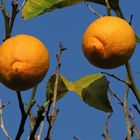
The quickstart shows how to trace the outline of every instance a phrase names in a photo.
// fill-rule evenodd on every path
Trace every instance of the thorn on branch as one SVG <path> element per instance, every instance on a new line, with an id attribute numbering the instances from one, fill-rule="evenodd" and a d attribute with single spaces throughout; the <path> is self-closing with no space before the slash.
<path id="1" fill-rule="evenodd" d="M 131 25 L 132 24 L 133 16 L 132 14 L 130 17 L 129 25 L 130 24 Z"/>

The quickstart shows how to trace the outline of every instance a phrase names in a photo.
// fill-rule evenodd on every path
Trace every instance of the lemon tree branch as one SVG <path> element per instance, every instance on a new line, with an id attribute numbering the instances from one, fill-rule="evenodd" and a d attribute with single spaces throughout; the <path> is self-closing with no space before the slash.
<path id="1" fill-rule="evenodd" d="M 5 7 L 4 0 L 1 0 L 1 9 L 3 14 L 5 26 L 5 39 L 9 38 L 10 36 L 10 27 L 9 29 L 10 16 L 8 12 L 7 12 Z"/>
<path id="2" fill-rule="evenodd" d="M 25 114 L 29 114 L 31 109 L 35 102 L 35 100 L 34 99 L 37 88 L 37 84 L 33 89 L 32 92 L 29 103 L 27 104 L 25 112 L 27 113 Z"/>
<path id="3" fill-rule="evenodd" d="M 130 83 L 129 85 L 134 94 L 136 98 L 140 105 L 140 94 L 134 80 L 133 75 L 131 69 L 130 63 L 129 62 L 126 64 L 125 65 L 127 72 Z"/>
<path id="4" fill-rule="evenodd" d="M 123 105 L 123 110 L 125 118 L 126 125 L 127 129 L 127 135 L 126 139 L 129 140 L 131 140 L 131 136 L 132 132 L 131 127 L 129 116 L 128 107 L 127 109 L 128 98 L 129 86 L 126 86 L 126 94 L 124 98 Z"/>
<path id="5" fill-rule="evenodd" d="M 58 54 L 56 55 L 57 59 L 57 65 L 55 75 L 56 75 L 55 77 L 54 88 L 53 95 L 54 96 L 50 97 L 48 104 L 49 102 L 48 107 L 48 109 L 46 113 L 46 115 L 49 126 L 47 133 L 47 135 L 45 139 L 46 140 L 50 140 L 51 138 L 51 131 L 53 127 L 53 125 L 59 111 L 59 109 L 55 110 L 57 109 L 55 109 L 57 97 L 58 91 L 57 93 L 58 89 L 58 81 L 60 73 L 61 62 L 61 58 L 62 52 L 66 50 L 66 48 L 64 48 L 63 44 L 60 42 L 59 48 L 60 50 Z M 51 105 L 52 103 L 52 112 L 51 117 L 49 114 Z"/>
<path id="6" fill-rule="evenodd" d="M 19 105 L 21 112 L 22 116 L 19 128 L 16 136 L 15 140 L 19 140 L 22 135 L 24 131 L 24 127 L 25 123 L 30 111 L 33 106 L 35 102 L 34 103 L 34 98 L 36 91 L 37 87 L 36 85 L 33 89 L 30 99 L 29 103 L 28 103 L 25 111 L 24 106 L 22 100 L 21 94 L 18 90 L 17 93 L 19 104 Z"/>
<path id="7" fill-rule="evenodd" d="M 140 94 L 138 89 L 136 85 L 134 80 L 133 75 L 130 64 L 128 61 L 125 65 L 128 76 L 128 79 L 130 82 L 129 86 L 133 92 L 139 104 L 140 104 Z M 117 16 L 119 16 L 119 17 L 124 19 L 123 13 L 122 12 L 120 8 L 120 6 L 118 10 L 117 8 L 115 11 Z"/>
<path id="8" fill-rule="evenodd" d="M 6 136 L 8 140 L 12 140 L 11 139 L 7 131 L 6 131 L 3 119 L 2 115 L 2 111 L 5 106 L 9 105 L 9 102 L 4 105 L 1 105 L 1 101 L 2 102 L 0 98 L 0 127 Z"/>
<path id="9" fill-rule="evenodd" d="M 17 15 L 19 11 L 18 6 L 18 1 L 12 1 L 12 5 L 11 3 L 12 7 L 12 14 L 9 26 L 10 34 L 12 31 L 12 30 L 16 16 Z M 10 35 L 11 37 L 11 34 Z"/>
<path id="10" fill-rule="evenodd" d="M 23 4 L 19 7 L 18 6 L 18 0 L 15 1 L 13 0 L 11 4 L 12 6 L 12 14 L 10 15 L 7 11 L 5 7 L 4 0 L 1 0 L 1 9 L 3 14 L 5 26 L 5 36 L 4 40 L 5 40 L 11 37 L 11 35 L 13 27 L 15 20 L 16 17 L 21 8 L 24 6 L 25 2 L 24 0 Z"/>
<path id="11" fill-rule="evenodd" d="M 110 17 L 111 14 L 111 10 L 110 12 L 111 8 L 108 0 L 105 0 L 106 8 L 107 12 L 107 16 L 108 14 Z"/>
<path id="12" fill-rule="evenodd" d="M 85 3 L 89 10 L 95 14 L 96 16 L 101 17 L 103 16 L 101 15 L 93 9 L 91 5 L 86 2 L 88 1 L 83 2 Z"/>

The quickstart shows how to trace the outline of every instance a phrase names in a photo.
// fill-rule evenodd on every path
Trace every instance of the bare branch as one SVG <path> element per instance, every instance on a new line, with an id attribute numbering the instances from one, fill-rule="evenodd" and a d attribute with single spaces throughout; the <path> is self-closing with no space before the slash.
<path id="1" fill-rule="evenodd" d="M 113 96 L 115 97 L 120 105 L 123 105 L 123 103 L 119 97 L 109 88 L 109 91 L 112 95 Z"/>
<path id="2" fill-rule="evenodd" d="M 39 108 L 35 122 L 34 127 L 34 128 L 31 133 L 29 139 L 29 140 L 33 140 L 34 137 L 38 128 L 39 128 L 40 124 L 44 119 L 44 111 L 45 111 L 43 106 L 39 107 Z"/>
<path id="3" fill-rule="evenodd" d="M 129 116 L 127 105 L 128 99 L 129 86 L 127 86 L 126 89 L 126 93 L 123 103 L 123 109 L 126 123 L 127 131 L 127 135 L 126 140 L 131 140 L 132 132 L 130 121 Z"/>
<path id="4" fill-rule="evenodd" d="M 22 100 L 21 94 L 18 90 L 17 94 L 20 108 L 22 116 L 19 128 L 16 136 L 15 140 L 19 140 L 22 135 L 24 131 L 24 126 L 26 121 L 31 109 L 33 106 L 35 102 L 34 101 L 34 97 L 36 92 L 37 86 L 35 86 L 32 91 L 32 92 L 29 103 L 28 103 L 25 111 Z"/>
<path id="5" fill-rule="evenodd" d="M 44 121 L 42 121 L 41 124 L 40 130 L 38 136 L 37 135 L 38 140 L 41 140 L 41 136 L 43 129 L 44 125 Z"/>
<path id="6" fill-rule="evenodd" d="M 61 55 L 64 50 L 66 50 L 66 48 L 64 48 L 63 43 L 62 45 L 61 41 L 59 46 L 60 52 L 56 55 L 57 59 L 57 64 L 58 62 L 56 70 L 56 76 L 54 88 L 54 92 L 52 106 L 52 117 L 55 116 L 55 108 L 57 95 L 58 85 L 58 80 L 60 72 L 61 62 Z"/>
<path id="7" fill-rule="evenodd" d="M 130 109 L 130 113 L 129 117 L 132 123 L 132 127 L 133 125 L 132 130 L 136 136 L 138 140 L 140 140 L 140 133 L 136 125 L 132 111 L 132 109 Z"/>
<path id="8" fill-rule="evenodd" d="M 110 138 L 108 127 L 109 129 L 109 122 L 112 115 L 112 113 L 108 113 L 105 125 L 105 130 L 104 134 L 101 135 L 103 136 L 105 140 L 111 140 L 111 136 Z"/>
<path id="9" fill-rule="evenodd" d="M 54 123 L 57 116 L 59 112 L 59 109 L 56 110 L 55 108 L 56 104 L 57 97 L 58 85 L 58 80 L 60 72 L 61 62 L 61 56 L 63 51 L 67 50 L 66 47 L 65 49 L 63 45 L 60 41 L 59 49 L 59 53 L 56 55 L 57 59 L 57 65 L 55 74 L 56 76 L 54 87 L 54 90 L 53 97 L 50 97 L 50 99 L 47 112 L 46 113 L 47 120 L 49 124 L 49 127 L 47 133 L 47 137 L 46 135 L 45 140 L 50 140 L 51 138 L 51 133 L 53 126 Z M 49 115 L 50 111 L 51 104 L 52 102 L 52 112 L 51 116 Z"/>
<path id="10" fill-rule="evenodd" d="M 133 106 L 140 116 L 140 110 L 136 104 L 133 104 Z"/>
<path id="11" fill-rule="evenodd" d="M 5 128 L 4 123 L 2 116 L 2 112 L 3 106 L 1 104 L 1 98 L 0 101 L 0 126 L 2 130 L 6 136 L 8 140 L 12 140 L 11 139 L 8 133 Z"/>
<path id="12" fill-rule="evenodd" d="M 111 140 L 111 138 L 109 132 L 109 122 L 112 115 L 112 113 L 108 113 L 107 116 L 107 118 L 105 124 L 105 132 L 101 135 L 103 136 L 105 140 Z M 113 95 L 111 91 L 110 94 L 110 100 L 109 98 L 111 104 L 112 101 L 112 97 Z"/>
<path id="13" fill-rule="evenodd" d="M 24 0 L 22 4 L 18 7 L 18 11 L 19 11 L 23 8 L 27 1 L 28 0 Z"/>
<path id="14" fill-rule="evenodd" d="M 138 89 L 135 83 L 131 69 L 130 63 L 129 62 L 125 64 L 125 65 L 127 72 L 128 78 L 130 82 L 129 86 L 133 92 L 139 104 L 140 104 L 140 94 Z"/>
<path id="15" fill-rule="evenodd" d="M 19 106 L 22 116 L 26 115 L 25 114 L 24 105 L 22 100 L 21 93 L 20 91 L 17 91 L 17 95 L 19 104 Z"/>
<path id="16" fill-rule="evenodd" d="M 105 74 L 121 82 L 126 84 L 127 85 L 131 84 L 130 83 L 129 81 L 125 80 L 122 79 L 113 74 L 110 74 L 106 72 L 102 72 L 100 73 Z"/>
<path id="17" fill-rule="evenodd" d="M 101 15 L 94 10 L 92 6 L 85 1 L 84 3 L 85 3 L 89 10 L 97 16 L 100 17 L 102 17 L 102 15 Z"/>
<path id="18" fill-rule="evenodd" d="M 36 116 L 35 118 L 30 110 L 29 116 L 30 120 L 30 132 L 31 134 L 33 130 L 36 122 Z M 31 139 L 35 140 L 38 140 L 37 136 L 35 134 L 34 137 Z M 28 139 L 29 140 L 29 136 Z"/>

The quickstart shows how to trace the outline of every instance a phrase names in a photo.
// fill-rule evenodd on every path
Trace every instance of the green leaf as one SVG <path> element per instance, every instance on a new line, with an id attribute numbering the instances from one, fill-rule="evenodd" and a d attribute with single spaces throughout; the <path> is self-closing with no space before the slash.
<path id="1" fill-rule="evenodd" d="M 109 83 L 103 75 L 99 73 L 96 74 L 90 75 L 89 75 L 82 78 L 75 82 L 71 82 L 69 81 L 64 77 L 60 75 L 59 77 L 58 84 L 58 90 L 57 101 L 59 100 L 66 95 L 67 92 L 68 94 L 68 91 L 73 91 L 77 93 L 81 98 L 84 102 L 93 107 L 102 111 L 107 112 L 112 112 L 112 108 L 108 99 L 107 95 Z M 46 97 L 47 95 L 47 102 L 50 98 L 50 95 L 54 96 L 53 95 L 54 89 L 54 85 L 56 76 L 54 75 L 52 75 L 47 83 L 47 92 Z"/>
<path id="2" fill-rule="evenodd" d="M 74 91 L 82 98 L 84 102 L 91 106 L 96 108 L 97 109 L 101 110 L 105 112 L 111 112 L 113 111 L 109 101 L 107 95 L 109 84 L 109 83 L 106 79 L 102 74 L 98 73 L 99 74 L 95 74 L 87 76 L 86 76 L 77 81 L 73 83 L 75 88 Z"/>
<path id="3" fill-rule="evenodd" d="M 47 83 L 46 94 L 47 102 L 51 97 L 52 96 L 53 97 L 54 92 L 54 88 L 56 76 L 55 74 L 51 76 Z M 65 84 L 63 80 L 64 78 L 62 80 L 62 76 L 59 76 L 58 81 L 58 87 L 57 96 L 57 100 L 59 100 L 69 91 Z"/>
<path id="4" fill-rule="evenodd" d="M 49 12 L 56 9 L 70 6 L 77 4 L 85 0 L 38 0 L 40 1 L 36 0 L 28 0 L 22 10 L 22 15 L 25 20 L 26 18 L 26 20 L 42 14 L 48 12 Z"/>

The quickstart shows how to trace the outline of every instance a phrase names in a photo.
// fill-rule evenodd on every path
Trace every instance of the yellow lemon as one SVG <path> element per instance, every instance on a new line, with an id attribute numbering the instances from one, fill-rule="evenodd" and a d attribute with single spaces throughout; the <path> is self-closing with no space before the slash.
<path id="1" fill-rule="evenodd" d="M 128 61 L 131 57 L 133 53 L 135 48 L 136 40 L 135 33 L 131 26 L 128 23 L 128 22 L 120 18 L 113 16 L 106 16 L 99 18 L 91 23 L 86 30 L 83 37 L 82 42 L 82 48 L 85 56 L 91 64 L 92 64 L 97 67 L 106 69 L 110 69 L 118 67 L 128 62 Z"/>
<path id="2" fill-rule="evenodd" d="M 46 74 L 48 70 L 50 62 L 49 58 L 49 54 L 47 49 L 41 41 L 35 37 L 24 34 L 20 34 L 15 36 L 8 39 L 1 45 L 0 50 L 0 81 L 6 86 L 11 89 L 19 91 L 22 90 L 26 90 L 33 87 L 34 86 L 42 81 Z"/>

